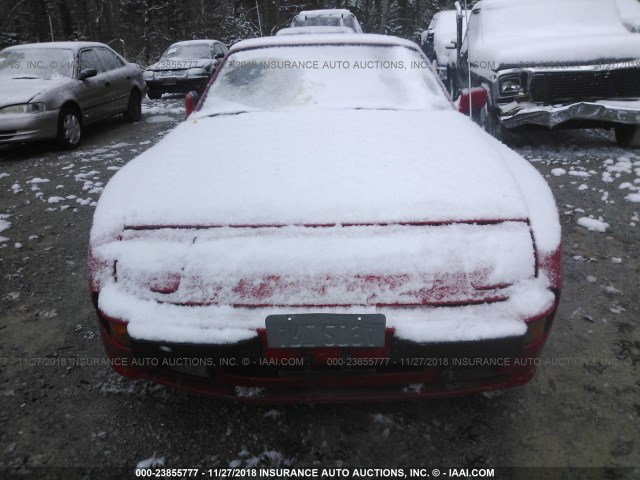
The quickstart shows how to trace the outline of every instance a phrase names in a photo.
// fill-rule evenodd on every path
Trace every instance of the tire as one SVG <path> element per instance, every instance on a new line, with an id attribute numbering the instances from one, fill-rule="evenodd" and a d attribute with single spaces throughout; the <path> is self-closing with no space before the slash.
<path id="1" fill-rule="evenodd" d="M 142 113 L 141 101 L 141 97 L 140 93 L 136 90 L 132 90 L 129 97 L 127 110 L 123 114 L 126 121 L 132 123 L 140 121 Z"/>
<path id="2" fill-rule="evenodd" d="M 58 121 L 58 132 L 57 141 L 60 147 L 66 150 L 71 150 L 77 148 L 82 143 L 83 133 L 82 120 L 80 114 L 77 109 L 69 106 L 66 106 L 61 109 Z"/>
<path id="3" fill-rule="evenodd" d="M 459 97 L 459 93 L 454 81 L 455 80 L 452 80 L 450 81 L 449 92 L 451 96 L 451 97 L 454 101 Z"/>
<path id="4" fill-rule="evenodd" d="M 456 76 L 457 73 L 455 69 L 448 68 L 447 75 L 447 89 L 453 101 L 455 101 L 459 96 L 457 85 Z"/>
<path id="5" fill-rule="evenodd" d="M 616 125 L 614 128 L 616 141 L 619 146 L 627 148 L 640 148 L 640 125 Z"/>
<path id="6" fill-rule="evenodd" d="M 498 140 L 502 141 L 503 137 L 503 128 L 500 124 L 496 116 L 490 103 L 490 98 L 479 113 L 478 124 L 488 133 Z"/>
<path id="7" fill-rule="evenodd" d="M 150 90 L 148 90 L 147 93 L 148 98 L 151 99 L 160 99 L 163 93 Z"/>

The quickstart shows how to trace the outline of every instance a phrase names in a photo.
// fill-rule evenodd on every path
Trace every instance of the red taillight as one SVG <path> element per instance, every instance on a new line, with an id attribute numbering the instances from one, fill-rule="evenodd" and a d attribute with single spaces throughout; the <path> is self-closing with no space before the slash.
<path id="1" fill-rule="evenodd" d="M 109 333 L 113 341 L 123 347 L 127 348 L 131 348 L 131 340 L 129 334 L 128 335 L 127 323 L 117 320 L 109 318 L 105 318 L 108 324 L 109 328 Z"/>
<path id="2" fill-rule="evenodd" d="M 542 317 L 527 324 L 527 331 L 525 337 L 525 345 L 531 344 L 538 340 L 544 335 L 545 331 L 545 326 L 547 317 Z"/>
<path id="3" fill-rule="evenodd" d="M 180 284 L 181 278 L 181 274 L 168 274 L 163 276 L 155 278 L 150 281 L 150 290 L 155 293 L 168 294 L 175 293 L 178 289 Z"/>

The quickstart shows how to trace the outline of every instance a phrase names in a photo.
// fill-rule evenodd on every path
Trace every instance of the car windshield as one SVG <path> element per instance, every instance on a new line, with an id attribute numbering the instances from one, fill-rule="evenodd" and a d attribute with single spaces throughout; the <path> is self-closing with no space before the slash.
<path id="1" fill-rule="evenodd" d="M 165 51 L 160 60 L 164 60 L 176 58 L 203 59 L 211 58 L 211 54 L 212 50 L 210 45 L 205 43 L 198 44 L 174 44 Z"/>
<path id="2" fill-rule="evenodd" d="M 319 45 L 276 46 L 241 51 L 234 53 L 227 59 L 210 89 L 201 109 L 202 114 L 215 114 L 262 110 L 270 111 L 309 108 L 340 109 L 358 109 L 428 110 L 452 108 L 437 81 L 426 66 L 428 62 L 419 52 L 403 46 L 359 45 Z"/>
<path id="3" fill-rule="evenodd" d="M 72 51 L 67 49 L 54 49 L 50 48 L 42 49 L 9 48 L 0 52 L 0 79 L 50 79 L 60 77 L 72 77 L 74 69 L 74 56 Z"/>
<path id="4" fill-rule="evenodd" d="M 537 37 L 581 35 L 591 36 L 595 33 L 620 33 L 622 26 L 618 12 L 614 2 L 603 2 L 599 0 L 538 0 L 534 2 L 515 0 L 516 1 L 488 3 L 482 6 L 483 20 L 482 30 L 485 37 L 491 38 L 514 37 Z"/>

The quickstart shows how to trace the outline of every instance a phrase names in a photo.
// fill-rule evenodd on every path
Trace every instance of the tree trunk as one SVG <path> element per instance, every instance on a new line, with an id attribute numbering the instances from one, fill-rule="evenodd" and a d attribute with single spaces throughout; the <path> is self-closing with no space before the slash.
<path id="1" fill-rule="evenodd" d="M 379 33 L 384 35 L 385 31 L 385 27 L 388 21 L 389 5 L 389 0 L 382 0 L 382 6 L 381 19 Z"/>

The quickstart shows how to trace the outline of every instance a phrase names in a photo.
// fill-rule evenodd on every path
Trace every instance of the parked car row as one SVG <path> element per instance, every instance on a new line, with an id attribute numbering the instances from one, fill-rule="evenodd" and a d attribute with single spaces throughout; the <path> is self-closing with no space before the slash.
<path id="1" fill-rule="evenodd" d="M 634 26 L 640 16 L 640 5 L 634 0 L 542 0 L 534 2 L 527 0 L 483 0 L 475 3 L 470 12 L 452 11 L 438 14 L 423 37 L 425 41 L 423 46 L 437 63 L 443 79 L 455 98 L 464 88 L 482 87 L 487 91 L 488 101 L 477 116 L 477 121 L 492 135 L 499 137 L 503 131 L 534 127 L 550 129 L 589 128 L 606 128 L 614 130 L 618 144 L 625 147 L 640 147 L 640 38 Z M 456 54 L 447 53 L 446 48 L 457 49 Z M 469 16 L 468 26 L 461 20 Z"/>
<path id="2" fill-rule="evenodd" d="M 230 50 L 218 40 L 200 39 L 174 43 L 151 65 L 144 70 L 128 61 L 105 44 L 86 42 L 47 42 L 10 47 L 0 51 L 0 144 L 55 139 L 61 148 L 70 149 L 76 148 L 81 144 L 85 127 L 100 120 L 121 114 L 129 121 L 134 122 L 140 120 L 142 99 L 146 92 L 150 99 L 159 99 L 165 93 L 202 93 L 220 62 Z M 354 14 L 344 9 L 325 10 L 303 11 L 294 17 L 290 27 L 279 31 L 280 35 L 343 33 L 363 33 Z"/>

